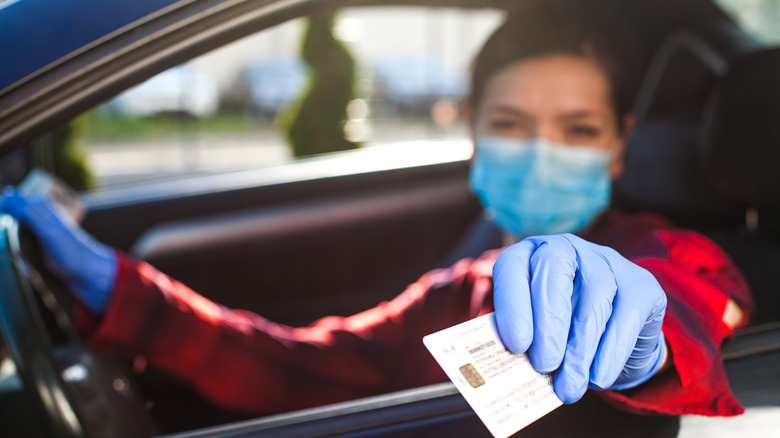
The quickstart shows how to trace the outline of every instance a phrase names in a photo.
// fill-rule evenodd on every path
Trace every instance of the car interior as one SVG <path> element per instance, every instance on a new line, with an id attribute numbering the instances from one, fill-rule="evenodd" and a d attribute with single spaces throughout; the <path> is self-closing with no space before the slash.
<path id="1" fill-rule="evenodd" d="M 467 188 L 468 154 L 450 153 L 450 159 L 428 160 L 411 147 L 402 164 L 388 162 L 380 151 L 365 150 L 304 159 L 267 169 L 240 171 L 107 189 L 82 195 L 89 213 L 82 226 L 98 239 L 147 262 L 213 300 L 230 307 L 248 309 L 280 323 L 303 326 L 325 315 L 350 315 L 392 298 L 425 272 L 502 245 L 497 229 L 483 217 L 479 203 Z M 780 89 L 775 80 L 780 74 L 780 51 L 764 46 L 742 30 L 709 0 L 649 1 L 593 0 L 584 7 L 578 1 L 491 2 L 518 13 L 553 13 L 577 4 L 583 14 L 599 14 L 627 21 L 640 35 L 638 58 L 643 73 L 635 105 L 636 125 L 626 157 L 626 169 L 614 186 L 613 205 L 627 211 L 654 211 L 707 236 L 723 247 L 745 274 L 757 300 L 752 323 L 724 345 L 722 352 L 734 393 L 745 406 L 780 406 L 780 379 L 775 371 L 780 364 L 780 282 L 776 274 L 780 265 L 780 186 L 776 177 L 780 155 L 772 146 L 780 141 L 775 115 L 780 115 Z M 26 302 L 1 301 L 4 319 L 17 312 L 39 322 L 55 347 L 53 353 L 31 348 L 29 357 L 55 356 L 62 369 L 78 369 L 78 364 L 91 363 L 92 381 L 60 380 L 49 369 L 31 370 L 54 391 L 29 398 L 53 399 L 66 392 L 89 435 L 67 426 L 73 413 L 58 412 L 50 402 L 44 409 L 57 418 L 59 436 L 147 436 L 154 433 L 177 437 L 320 436 L 381 437 L 490 435 L 452 385 L 447 383 L 260 419 L 219 408 L 165 373 L 149 368 L 131 376 L 130 364 L 72 344 L 74 336 L 60 320 L 60 305 L 46 306 L 46 296 L 53 295 L 67 308 L 68 299 L 42 263 L 31 237 L 23 232 L 6 243 L 18 257 L 31 260 L 32 271 L 15 264 L 0 267 L 31 278 Z M 581 402 L 555 411 L 514 436 L 570 436 L 572 423 L 607 436 L 677 436 L 681 426 L 677 417 L 639 417 L 616 411 L 590 392 Z M 391 4 L 484 6 L 484 2 L 384 1 Z M 124 392 L 105 390 L 119 380 L 128 382 Z M 28 307 L 44 308 L 43 317 L 34 316 Z M 372 1 L 332 2 L 366 5 Z M 139 68 L 136 75 L 151 75 Z"/>

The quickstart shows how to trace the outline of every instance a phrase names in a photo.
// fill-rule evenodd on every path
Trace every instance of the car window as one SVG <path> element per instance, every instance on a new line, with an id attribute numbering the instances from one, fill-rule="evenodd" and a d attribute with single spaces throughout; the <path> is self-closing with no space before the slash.
<path id="1" fill-rule="evenodd" d="M 265 166 L 322 153 L 423 140 L 465 138 L 466 134 L 461 112 L 461 100 L 468 90 L 467 78 L 470 61 L 487 36 L 501 20 L 501 13 L 494 10 L 466 10 L 449 8 L 393 7 L 347 8 L 316 22 L 311 18 L 296 19 L 258 33 L 163 72 L 130 89 L 70 123 L 38 143 L 76 143 L 82 157 L 83 178 L 73 177 L 71 185 L 81 189 L 108 187 L 177 176 Z M 38 162 L 55 162 L 57 148 L 39 148 Z M 344 113 L 334 130 L 319 126 L 330 114 Z M 312 86 L 318 77 L 322 86 Z M 312 33 L 307 46 L 306 33 Z"/>
<path id="2" fill-rule="evenodd" d="M 756 38 L 768 44 L 776 44 L 780 43 L 780 26 L 776 26 L 780 18 L 780 3 L 775 0 L 716 0 L 716 2 L 721 8 L 735 19 L 741 28 L 752 34 Z"/>

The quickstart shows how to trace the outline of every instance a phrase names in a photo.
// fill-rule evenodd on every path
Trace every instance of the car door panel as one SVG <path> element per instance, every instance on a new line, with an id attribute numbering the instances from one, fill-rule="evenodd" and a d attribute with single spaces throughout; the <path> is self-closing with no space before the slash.
<path id="1" fill-rule="evenodd" d="M 304 324 L 327 314 L 352 314 L 392 298 L 423 273 L 439 264 L 480 214 L 479 204 L 468 191 L 465 162 L 346 175 L 314 182 L 309 180 L 223 190 L 185 196 L 169 201 L 150 198 L 129 203 L 116 199 L 92 209 L 85 225 L 96 236 L 148 262 L 209 298 L 229 306 L 256 311 L 276 321 L 294 324 Z"/>

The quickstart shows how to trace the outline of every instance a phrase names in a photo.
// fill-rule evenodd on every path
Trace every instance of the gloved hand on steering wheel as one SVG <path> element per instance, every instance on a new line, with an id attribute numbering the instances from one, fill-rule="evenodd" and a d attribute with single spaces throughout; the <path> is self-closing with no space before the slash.
<path id="1" fill-rule="evenodd" d="M 554 390 L 563 403 L 573 403 L 582 397 L 588 386 L 598 389 L 626 389 L 639 385 L 654 375 L 665 361 L 666 347 L 661 328 L 667 302 L 665 293 L 651 273 L 629 261 L 610 248 L 594 244 L 571 234 L 527 238 L 505 250 L 494 265 L 494 298 L 498 330 L 507 348 L 514 353 L 527 352 L 532 365 L 538 372 L 554 372 Z"/>
<path id="2" fill-rule="evenodd" d="M 43 247 L 51 269 L 57 273 L 80 301 L 97 314 L 101 314 L 107 309 L 110 299 L 117 268 L 117 259 L 114 250 L 99 242 L 68 218 L 45 196 L 38 194 L 24 196 L 7 186 L 0 197 L 0 212 L 12 215 L 29 228 L 39 239 Z"/>

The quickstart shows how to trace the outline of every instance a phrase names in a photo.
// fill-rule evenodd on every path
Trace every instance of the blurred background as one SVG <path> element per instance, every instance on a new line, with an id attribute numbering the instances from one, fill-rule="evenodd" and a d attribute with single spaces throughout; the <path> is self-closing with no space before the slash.
<path id="1" fill-rule="evenodd" d="M 164 72 L 114 98 L 72 123 L 71 133 L 85 149 L 87 166 L 92 175 L 87 185 L 93 188 L 201 172 L 212 172 L 274 164 L 297 158 L 340 150 L 403 142 L 466 136 L 460 109 L 461 98 L 468 92 L 467 79 L 470 61 L 484 40 L 501 21 L 500 11 L 431 8 L 421 15 L 419 7 L 374 7 L 342 10 L 330 17 L 299 19 L 249 37 Z M 339 132 L 313 124 L 342 111 L 343 116 L 334 122 Z"/>
<path id="2" fill-rule="evenodd" d="M 478 48 L 502 19 L 500 11 L 427 8 L 422 15 L 419 7 L 398 7 L 345 8 L 334 15 L 299 19 L 249 37 L 164 72 L 135 87 L 77 119 L 48 139 L 40 140 L 66 144 L 65 152 L 80 163 L 69 183 L 80 189 L 94 189 L 181 175 L 257 167 L 328 152 L 408 142 L 463 138 L 467 135 L 461 112 L 461 100 L 467 94 L 470 62 Z M 773 0 L 717 0 L 722 7 L 757 38 L 772 43 L 780 42 L 780 2 Z"/>

